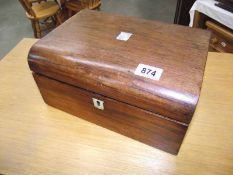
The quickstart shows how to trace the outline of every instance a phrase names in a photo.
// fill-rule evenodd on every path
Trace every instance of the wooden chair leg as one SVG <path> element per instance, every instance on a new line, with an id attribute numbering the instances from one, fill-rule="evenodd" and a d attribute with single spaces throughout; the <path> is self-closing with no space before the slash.
<path id="1" fill-rule="evenodd" d="M 35 38 L 41 38 L 41 31 L 39 23 L 39 21 L 35 21 L 35 24 L 37 33 L 37 37 Z"/>
<path id="2" fill-rule="evenodd" d="M 61 20 L 62 16 L 61 12 L 59 12 L 55 14 L 56 26 L 60 26 L 58 25 L 62 24 L 62 18 Z"/>
<path id="3" fill-rule="evenodd" d="M 34 33 L 34 37 L 37 38 L 38 38 L 37 33 L 36 25 L 34 20 L 31 20 L 32 28 Z"/>

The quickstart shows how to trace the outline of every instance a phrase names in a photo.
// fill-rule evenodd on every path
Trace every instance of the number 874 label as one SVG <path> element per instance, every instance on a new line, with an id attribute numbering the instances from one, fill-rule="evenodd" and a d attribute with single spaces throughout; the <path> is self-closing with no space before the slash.
<path id="1" fill-rule="evenodd" d="M 149 79 L 157 80 L 157 82 L 160 78 L 163 72 L 163 69 L 147 65 L 143 64 L 139 64 L 136 69 L 134 73 L 136 75 L 141 76 L 147 78 L 151 78 Z"/>

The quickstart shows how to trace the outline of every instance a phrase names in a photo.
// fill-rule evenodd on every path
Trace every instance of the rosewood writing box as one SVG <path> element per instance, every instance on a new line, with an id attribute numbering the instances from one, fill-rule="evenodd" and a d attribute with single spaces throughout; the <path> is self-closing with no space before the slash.
<path id="1" fill-rule="evenodd" d="M 167 24 L 130 17 L 118 16 L 100 12 L 84 10 L 71 18 L 63 24 L 33 45 L 29 53 L 28 62 L 33 75 L 45 102 L 52 106 L 119 133 L 170 153 L 177 154 L 196 107 L 200 92 L 207 55 L 210 32 L 171 24 Z"/>

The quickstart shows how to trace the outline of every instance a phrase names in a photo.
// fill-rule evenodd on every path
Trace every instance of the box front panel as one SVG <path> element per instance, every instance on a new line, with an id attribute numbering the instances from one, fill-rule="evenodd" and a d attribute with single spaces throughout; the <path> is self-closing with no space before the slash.
<path id="1" fill-rule="evenodd" d="M 57 108 L 106 128 L 124 135 L 165 151 L 173 154 L 177 154 L 188 126 L 167 119 L 163 117 L 128 104 L 126 103 L 119 102 L 110 98 L 99 95 L 92 92 L 63 83 L 37 74 L 33 74 L 45 102 L 50 105 Z"/>

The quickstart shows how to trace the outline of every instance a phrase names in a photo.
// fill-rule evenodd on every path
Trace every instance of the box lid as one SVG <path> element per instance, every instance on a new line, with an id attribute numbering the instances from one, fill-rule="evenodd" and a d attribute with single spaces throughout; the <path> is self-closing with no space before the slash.
<path id="1" fill-rule="evenodd" d="M 189 123 L 193 114 L 199 97 L 207 55 L 210 32 L 199 29 L 195 29 L 176 25 L 122 16 L 120 16 L 94 11 L 84 10 L 71 18 L 32 46 L 28 58 L 30 69 L 35 72 L 60 81 L 115 99 L 122 102 L 127 103 L 160 115 L 170 120 L 183 123 Z"/>

